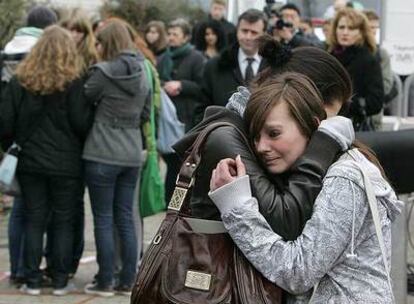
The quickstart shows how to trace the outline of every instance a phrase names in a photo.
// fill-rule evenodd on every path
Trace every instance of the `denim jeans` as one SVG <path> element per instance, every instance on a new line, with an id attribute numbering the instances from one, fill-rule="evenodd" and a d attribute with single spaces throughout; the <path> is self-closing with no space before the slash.
<path id="1" fill-rule="evenodd" d="M 113 165 L 90 161 L 85 161 L 85 175 L 90 197 L 94 221 L 94 227 L 95 241 L 97 253 L 97 260 L 99 268 L 97 279 L 98 286 L 102 288 L 108 287 L 113 284 L 114 276 L 114 225 L 115 223 L 120 240 L 122 267 L 120 274 L 119 281 L 121 285 L 132 286 L 136 274 L 137 252 L 137 240 L 133 217 L 133 203 L 134 191 L 139 175 L 140 167 L 128 167 Z"/>
<path id="2" fill-rule="evenodd" d="M 78 199 L 78 206 L 76 207 L 76 211 L 74 229 L 74 241 L 73 256 L 72 254 L 73 259 L 71 267 L 68 273 L 74 274 L 76 273 L 83 253 L 85 241 L 84 240 L 85 216 L 83 196 L 84 196 L 84 190 L 81 195 Z M 47 240 L 45 250 L 46 263 L 48 271 L 52 271 L 53 267 L 52 258 L 52 253 L 54 233 L 53 224 L 51 220 L 47 228 Z"/>
<path id="3" fill-rule="evenodd" d="M 10 263 L 10 267 L 11 277 L 14 278 L 18 277 L 20 278 L 24 277 L 23 253 L 24 247 L 24 233 L 25 221 L 24 204 L 21 198 L 17 196 L 14 200 L 12 208 L 9 219 L 8 228 L 9 255 Z"/>
<path id="4" fill-rule="evenodd" d="M 53 236 L 52 260 L 53 266 L 52 278 L 53 288 L 62 288 L 66 286 L 73 256 L 73 250 L 74 228 L 76 214 L 77 200 L 83 191 L 81 178 L 61 176 L 53 176 L 45 174 L 35 173 L 18 173 L 18 179 L 20 183 L 23 196 L 25 217 L 26 215 L 25 236 L 24 265 L 28 287 L 33 288 L 39 288 L 42 280 L 42 273 L 39 269 L 43 254 L 43 237 L 49 218 L 52 222 L 52 226 L 54 231 Z"/>

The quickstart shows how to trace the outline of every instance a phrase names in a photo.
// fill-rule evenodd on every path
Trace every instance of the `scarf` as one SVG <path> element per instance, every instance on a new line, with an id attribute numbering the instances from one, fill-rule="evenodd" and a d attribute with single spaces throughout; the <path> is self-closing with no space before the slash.
<path id="1" fill-rule="evenodd" d="M 185 43 L 185 44 L 179 47 L 175 48 L 168 47 L 165 52 L 161 61 L 158 67 L 160 79 L 164 81 L 168 81 L 172 79 L 172 73 L 174 66 L 174 59 L 181 57 L 183 57 L 187 55 L 192 51 L 193 47 L 190 43 Z"/>

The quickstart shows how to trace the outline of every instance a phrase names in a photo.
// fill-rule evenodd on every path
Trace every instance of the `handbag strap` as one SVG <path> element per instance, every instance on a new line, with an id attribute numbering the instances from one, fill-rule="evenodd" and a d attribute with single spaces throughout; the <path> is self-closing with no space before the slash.
<path id="1" fill-rule="evenodd" d="M 386 273 L 389 288 L 394 304 L 395 300 L 393 292 L 392 281 L 390 275 L 390 271 L 387 259 L 385 252 L 385 245 L 383 237 L 379 214 L 376 197 L 373 189 L 372 184 L 368 175 L 365 168 L 358 163 L 355 153 L 355 151 L 351 150 L 346 153 L 354 160 L 353 164 L 361 171 L 363 178 L 366 193 L 368 202 L 373 220 L 376 234 L 378 239 L 382 257 L 383 262 Z M 315 284 L 311 298 L 309 302 L 310 304 L 314 298 L 317 289 L 319 285 L 319 282 Z"/>
<path id="2" fill-rule="evenodd" d="M 145 71 L 150 85 L 151 95 L 150 120 L 150 128 L 149 137 L 147 141 L 147 147 L 148 151 L 156 151 L 156 140 L 155 133 L 156 135 L 155 117 L 154 96 L 154 82 L 152 70 L 150 62 L 146 59 L 144 61 Z"/>
<path id="3" fill-rule="evenodd" d="M 182 210 L 188 210 L 189 200 L 186 200 L 187 194 L 194 184 L 196 171 L 201 161 L 201 150 L 210 133 L 220 127 L 228 126 L 234 128 L 247 143 L 249 142 L 244 133 L 235 125 L 229 122 L 215 122 L 204 128 L 197 137 L 192 146 L 188 150 L 189 155 L 187 156 L 180 169 L 176 182 L 176 186 L 173 195 L 169 204 L 168 209 L 177 212 L 186 213 Z"/>

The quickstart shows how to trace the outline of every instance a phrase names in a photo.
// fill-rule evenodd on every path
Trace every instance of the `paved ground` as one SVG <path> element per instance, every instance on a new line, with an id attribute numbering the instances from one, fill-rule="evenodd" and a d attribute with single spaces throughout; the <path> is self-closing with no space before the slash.
<path id="1" fill-rule="evenodd" d="M 0 304 L 12 304 L 16 303 L 29 304 L 51 303 L 55 304 L 103 304 L 107 303 L 116 304 L 129 304 L 129 298 L 124 296 L 116 296 L 108 299 L 86 295 L 82 291 L 84 286 L 91 281 L 93 276 L 97 270 L 95 259 L 95 251 L 93 239 L 92 219 L 89 204 L 87 204 L 86 229 L 86 246 L 79 270 L 73 281 L 79 291 L 64 297 L 56 297 L 51 294 L 51 290 L 45 290 L 41 297 L 36 297 L 19 294 L 21 293 L 9 285 L 7 272 L 9 268 L 7 236 L 7 226 L 8 218 L 7 213 L 0 213 Z M 144 219 L 144 241 L 147 245 L 155 233 L 155 232 L 164 215 L 163 213 L 155 216 Z M 409 263 L 414 261 L 414 250 L 408 246 L 407 253 Z M 409 296 L 407 300 L 407 304 L 414 304 L 414 297 Z M 414 231 L 414 220 L 411 220 L 409 226 L 412 231 Z"/>

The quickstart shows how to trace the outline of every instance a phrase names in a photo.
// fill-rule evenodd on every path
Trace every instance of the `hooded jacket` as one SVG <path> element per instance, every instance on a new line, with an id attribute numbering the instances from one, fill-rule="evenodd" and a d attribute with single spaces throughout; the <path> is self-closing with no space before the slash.
<path id="1" fill-rule="evenodd" d="M 323 178 L 327 170 L 341 150 L 339 144 L 333 139 L 324 133 L 316 131 L 309 144 L 306 152 L 296 164 L 289 175 L 282 176 L 268 175 L 260 165 L 248 142 L 233 128 L 225 126 L 217 129 L 210 133 L 202 151 L 202 160 L 198 168 L 190 203 L 193 216 L 206 219 L 220 219 L 220 213 L 208 196 L 211 173 L 221 159 L 226 158 L 234 158 L 239 154 L 246 165 L 247 172 L 251 177 L 250 181 L 254 195 L 259 198 L 260 206 L 260 211 L 275 231 L 286 239 L 295 239 L 301 232 L 305 223 L 311 215 L 314 202 L 321 188 Z M 172 146 L 182 158 L 186 157 L 186 152 L 191 146 L 200 132 L 209 124 L 220 121 L 231 122 L 247 137 L 247 131 L 243 120 L 240 115 L 244 109 L 247 98 L 242 87 L 238 94 L 233 95 L 228 107 L 232 110 L 217 106 L 208 107 L 203 121 L 189 132 L 182 140 Z"/>
<path id="2" fill-rule="evenodd" d="M 318 284 L 311 303 L 393 303 L 392 295 L 388 285 L 387 276 L 366 195 L 363 177 L 359 168 L 355 166 L 355 160 L 345 154 L 331 166 L 323 181 L 322 190 L 316 200 L 312 216 L 306 224 L 302 233 L 295 241 L 285 242 L 279 234 L 275 233 L 260 213 L 257 200 L 251 196 L 248 176 L 244 176 L 212 192 L 210 196 L 222 213 L 223 223 L 237 245 L 255 267 L 268 279 L 292 294 L 302 294 Z M 376 196 L 388 263 L 390 265 L 391 249 L 391 223 L 400 212 L 403 205 L 397 198 L 389 183 L 382 177 L 378 168 L 370 162 L 358 150 L 353 150 L 357 162 L 367 171 Z M 291 299 L 293 303 L 298 303 L 304 296 Z"/>
<path id="3" fill-rule="evenodd" d="M 36 43 L 43 33 L 43 30 L 38 28 L 32 27 L 24 27 L 17 30 L 12 40 L 7 43 L 1 55 L 1 63 L 0 67 L 1 73 L 1 80 L 2 84 L 9 82 L 12 77 L 17 66 L 20 62 Z"/>
<path id="4" fill-rule="evenodd" d="M 100 63 L 92 66 L 90 76 L 85 85 L 85 95 L 91 103 L 97 105 L 93 126 L 87 138 L 83 154 L 84 159 L 108 164 L 124 166 L 140 166 L 142 162 L 142 140 L 140 126 L 149 119 L 151 96 L 149 81 L 145 75 L 144 58 L 140 53 L 124 51 L 112 61 Z"/>

